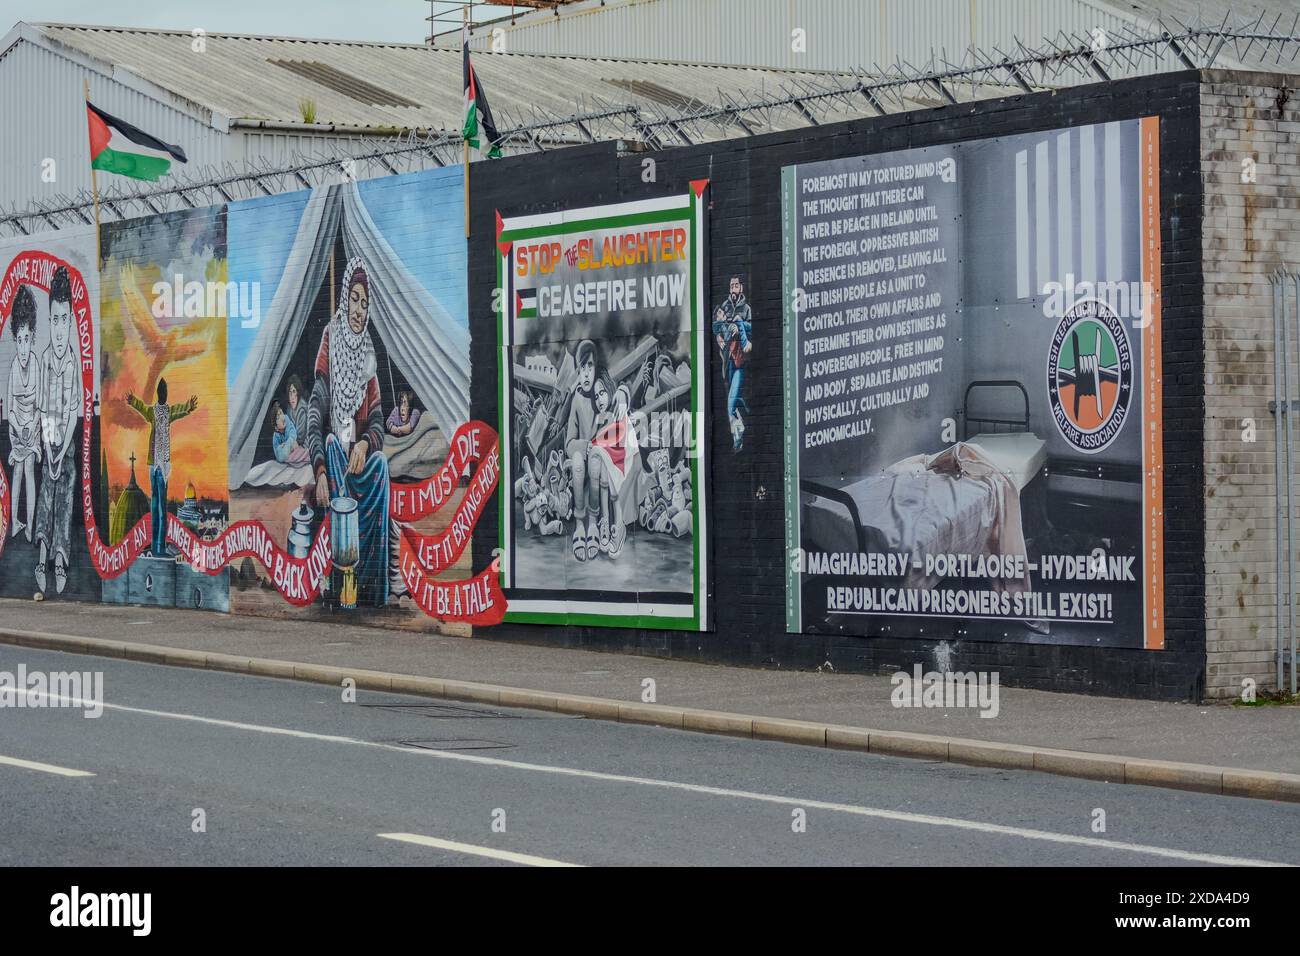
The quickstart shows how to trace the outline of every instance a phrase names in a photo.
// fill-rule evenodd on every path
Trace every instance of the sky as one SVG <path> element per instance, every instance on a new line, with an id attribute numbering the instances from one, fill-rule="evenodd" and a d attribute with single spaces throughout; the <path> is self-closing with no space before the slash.
<path id="1" fill-rule="evenodd" d="M 264 0 L 165 0 L 108 0 L 0 0 L 0 37 L 18 21 L 78 23 L 102 25 L 193 30 L 198 27 L 206 31 L 362 41 L 420 43 L 427 37 L 430 0 L 299 0 L 295 2 L 269 3 Z M 433 6 L 455 15 L 461 5 L 439 0 Z"/>

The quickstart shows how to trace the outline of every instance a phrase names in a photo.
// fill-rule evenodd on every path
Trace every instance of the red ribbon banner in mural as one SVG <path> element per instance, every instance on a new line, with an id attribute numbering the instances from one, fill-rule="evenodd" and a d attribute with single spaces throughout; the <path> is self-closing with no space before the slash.
<path id="1" fill-rule="evenodd" d="M 10 493 L 3 468 L 0 468 L 0 552 L 3 551 L 4 543 L 7 539 L 8 534 L 10 507 Z M 3 320 L 0 320 L 0 331 L 3 331 Z"/>
<path id="2" fill-rule="evenodd" d="M 478 460 L 479 466 L 446 531 L 428 536 L 403 527 L 400 548 L 400 570 L 411 597 L 423 611 L 438 618 L 487 625 L 503 619 L 506 601 L 499 585 L 497 561 L 480 574 L 464 580 L 440 581 L 433 577 L 450 567 L 462 554 L 485 504 L 495 489 L 500 462 L 496 431 L 482 422 L 468 422 L 457 429 L 447 461 L 427 480 L 412 484 L 395 484 L 391 490 L 391 516 L 399 522 L 417 521 L 432 514 L 453 497 L 468 464 Z M 94 417 L 94 382 L 93 313 L 83 278 L 78 270 L 60 258 L 35 250 L 21 253 L 10 264 L 0 284 L 0 334 L 9 320 L 18 286 L 25 284 L 47 292 L 56 269 L 63 266 L 69 274 L 82 380 L 82 500 L 87 543 L 93 567 L 102 579 L 118 578 L 151 546 L 152 518 L 147 514 L 112 547 L 101 541 L 93 510 L 92 432 Z M 280 595 L 293 606 L 305 606 L 316 600 L 331 568 L 329 516 L 324 516 L 306 556 L 298 559 L 279 546 L 261 522 L 237 521 L 211 542 L 195 537 L 175 515 L 168 514 L 167 540 L 200 572 L 214 575 L 237 558 L 252 557 L 263 565 Z M 11 515 L 10 489 L 0 468 L 0 548 L 2 552 Z"/>
<path id="3" fill-rule="evenodd" d="M 497 486 L 500 470 L 499 440 L 494 428 L 475 420 L 462 425 L 454 435 L 447 462 L 424 482 L 393 485 L 389 511 L 398 522 L 416 521 L 435 512 L 448 502 L 470 462 L 479 463 L 452 518 L 441 533 L 423 535 L 406 526 L 402 528 L 399 552 L 400 571 L 410 596 L 425 612 L 436 617 L 463 620 L 480 625 L 499 624 L 506 610 L 506 600 L 500 588 L 497 559 L 481 574 L 463 581 L 441 582 L 432 579 L 458 561 L 471 540 L 474 527 Z"/>
<path id="4" fill-rule="evenodd" d="M 409 528 L 402 530 L 403 546 L 409 546 L 422 569 L 429 574 L 441 573 L 457 561 L 470 541 L 473 529 L 497 484 L 500 470 L 499 444 L 495 431 L 481 422 L 469 422 L 459 428 L 453 439 L 452 450 L 446 463 L 427 481 L 411 485 L 396 485 L 392 488 L 390 513 L 397 521 L 415 521 L 437 511 L 451 496 L 444 488 L 456 487 L 469 462 L 480 462 L 465 494 L 445 530 L 435 535 L 422 535 Z M 490 441 L 490 445 L 484 449 L 484 441 Z"/>

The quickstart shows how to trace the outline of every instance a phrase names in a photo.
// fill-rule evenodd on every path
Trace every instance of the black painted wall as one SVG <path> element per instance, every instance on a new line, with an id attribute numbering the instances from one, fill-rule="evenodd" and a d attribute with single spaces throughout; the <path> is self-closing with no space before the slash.
<path id="1" fill-rule="evenodd" d="M 746 385 L 750 407 L 743 452 L 733 454 L 716 354 L 707 373 L 712 409 L 712 563 L 714 631 L 706 633 L 503 624 L 475 631 L 478 637 L 765 667 L 811 669 L 828 662 L 839 672 L 886 672 L 932 662 L 937 641 L 956 643 L 953 670 L 996 670 L 1007 685 L 1132 697 L 1200 699 L 1205 667 L 1202 435 L 1204 423 L 1201 272 L 1200 75 L 1193 71 L 923 111 L 658 152 L 639 152 L 603 144 L 472 165 L 469 264 L 473 417 L 497 426 L 496 319 L 493 313 L 495 214 L 520 215 L 684 193 L 693 179 L 709 178 L 710 303 L 721 300 L 724 284 L 733 271 L 746 276 L 755 319 L 755 344 Z M 780 172 L 784 165 L 1139 117 L 1161 116 L 1161 173 L 1166 525 L 1166 650 L 1155 652 L 1066 646 L 978 643 L 937 631 L 933 640 L 785 633 Z M 494 498 L 475 530 L 475 568 L 487 565 L 497 541 L 498 503 Z M 657 183 L 642 182 L 643 160 L 655 159 Z"/>

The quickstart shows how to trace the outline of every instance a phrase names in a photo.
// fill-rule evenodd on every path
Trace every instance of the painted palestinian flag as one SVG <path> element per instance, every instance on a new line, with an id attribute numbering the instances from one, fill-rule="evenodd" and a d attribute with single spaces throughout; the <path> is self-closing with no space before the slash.
<path id="1" fill-rule="evenodd" d="M 462 137 L 473 148 L 487 158 L 499 158 L 502 154 L 497 144 L 500 138 L 488 102 L 486 94 L 479 85 L 477 76 L 471 64 L 469 46 L 469 33 L 466 29 L 463 34 L 463 70 L 465 117 Z"/>
<path id="2" fill-rule="evenodd" d="M 516 292 L 516 317 L 521 318 L 537 318 L 537 292 L 535 288 Z"/>
<path id="3" fill-rule="evenodd" d="M 92 168 L 141 180 L 156 181 L 169 172 L 172 159 L 184 163 L 188 161 L 185 152 L 178 146 L 167 144 L 132 125 L 109 114 L 86 102 Z"/>

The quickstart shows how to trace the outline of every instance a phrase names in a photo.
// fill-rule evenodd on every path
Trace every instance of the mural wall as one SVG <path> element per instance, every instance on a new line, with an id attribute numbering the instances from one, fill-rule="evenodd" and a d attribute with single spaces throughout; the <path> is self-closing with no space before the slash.
<path id="1" fill-rule="evenodd" d="M 1077 90 L 645 153 L 604 143 L 475 165 L 467 256 L 463 179 L 459 168 L 318 189 L 113 225 L 101 236 L 102 272 L 92 229 L 29 238 L 0 246 L 0 593 L 9 597 L 124 601 L 424 629 L 499 623 L 481 636 L 756 665 L 865 671 L 932 659 L 999 669 L 1008 679 L 1045 688 L 1189 698 L 1205 678 L 1201 286 L 1175 270 L 1200 261 L 1199 85 L 1164 77 L 1114 84 L 1103 99 Z M 1067 307 L 1047 316 L 1043 285 L 1088 280 L 1088 262 L 1104 281 L 1168 290 L 1154 318 Z M 927 484 L 954 492 L 945 531 L 906 492 Z M 843 328 L 848 312 L 915 296 L 920 303 Z M 905 558 L 945 562 L 937 588 L 914 578 Z M 898 615 L 904 601 L 966 600 L 957 610 Z M 981 516 L 994 514 L 1008 530 L 1017 507 L 1019 532 L 991 538 Z M 868 326 L 888 341 L 853 341 Z M 898 237 L 937 229 L 933 243 Z"/>
<path id="2" fill-rule="evenodd" d="M 102 461 L 110 502 L 106 544 L 119 545 L 147 510 L 150 520 L 149 544 L 127 571 L 104 584 L 105 601 L 228 609 L 228 572 L 224 568 L 211 575 L 190 566 L 188 553 L 168 540 L 167 529 L 173 518 L 198 540 L 215 541 L 230 523 L 226 482 L 226 323 L 220 307 L 229 304 L 210 290 L 225 290 L 227 278 L 227 207 L 220 206 L 105 225 L 101 237 L 101 412 L 104 446 Z"/>
<path id="3" fill-rule="evenodd" d="M 35 239 L 0 249 L 6 268 L 0 294 L 4 477 L 0 490 L 0 593 L 309 617 L 341 613 L 392 626 L 428 629 L 443 623 L 494 623 L 506 610 L 493 566 L 472 573 L 466 551 L 475 521 L 497 485 L 496 432 L 468 418 L 469 371 L 461 172 L 456 168 L 107 224 L 101 234 L 97 270 L 94 230 Z"/>
<path id="4" fill-rule="evenodd" d="M 920 636 L 943 620 L 960 621 L 965 635 L 989 640 L 1160 649 L 1164 647 L 1160 269 L 1159 120 L 1134 120 L 791 166 L 783 171 L 786 251 L 787 544 L 793 555 L 787 585 L 788 629 Z"/>
<path id="5" fill-rule="evenodd" d="M 478 532 L 477 563 L 500 554 L 512 613 L 487 638 L 757 666 L 864 672 L 911 667 L 998 670 L 1008 681 L 1047 689 L 1192 698 L 1204 676 L 1202 433 L 1200 287 L 1184 273 L 1200 260 L 1200 105 L 1198 84 L 1164 77 L 1111 85 L 1104 99 L 1075 90 L 651 151 L 599 144 L 480 165 L 474 168 L 469 256 L 473 417 L 500 422 L 508 479 Z M 704 340 L 691 369 L 703 392 L 705 461 L 697 487 L 707 506 L 703 575 L 708 634 L 625 609 L 646 604 L 661 568 L 624 572 L 630 542 L 638 559 L 656 543 L 637 513 L 616 557 L 600 547 L 604 489 L 596 482 L 595 560 L 586 558 L 593 508 L 588 498 L 580 560 L 571 455 L 550 466 L 565 399 L 587 391 L 578 352 L 591 356 L 592 407 L 640 380 L 619 361 L 635 349 L 642 313 L 607 299 L 609 315 L 542 317 L 542 289 L 578 308 L 579 290 L 626 270 L 582 270 L 579 240 L 599 231 L 589 223 L 566 235 L 569 219 L 689 193 L 707 179 L 698 234 L 707 245 L 699 320 Z M 1076 280 L 1139 289 L 1109 315 L 1080 308 Z M 558 259 L 518 272 L 519 247 L 559 244 Z M 905 616 L 864 601 L 903 592 L 925 616 Z M 1076 294 L 1058 311 L 1043 289 L 1052 282 Z M 991 462 L 963 458 L 978 443 Z M 920 495 L 952 493 L 928 508 Z M 618 628 L 607 611 L 624 604 Z M 653 347 L 674 359 L 664 336 Z M 640 222 L 614 236 L 649 230 Z M 1158 306 L 1148 324 L 1143 302 Z"/>
<path id="6" fill-rule="evenodd" d="M 743 450 L 746 424 L 751 412 L 745 383 L 756 337 L 752 308 L 746 294 L 747 280 L 745 274 L 735 273 L 726 277 L 725 290 L 713 301 L 711 332 L 716 345 L 722 369 L 721 387 L 726 398 L 727 423 L 731 435 L 733 452 Z"/>
<path id="7" fill-rule="evenodd" d="M 473 511 L 472 488 L 456 476 L 438 490 L 437 510 L 419 492 L 450 456 L 488 455 L 490 448 L 455 448 L 455 436 L 468 417 L 469 341 L 464 274 L 463 202 L 458 171 L 340 185 L 231 207 L 232 283 L 262 290 L 262 313 L 231 318 L 228 381 L 232 394 L 229 436 L 229 484 L 234 518 L 265 526 L 277 546 L 302 556 L 310 546 L 317 515 L 344 502 L 356 531 L 354 566 L 322 578 L 323 607 L 356 606 L 380 613 L 394 626 L 427 626 L 431 616 L 470 618 L 487 599 L 481 590 L 443 596 L 445 608 L 425 588 L 428 576 L 444 572 L 468 574 L 468 556 L 440 546 L 459 510 Z M 246 560 L 237 571 L 233 604 L 238 609 L 261 613 L 283 605 L 271 573 Z"/>
<path id="8" fill-rule="evenodd" d="M 88 466 L 92 482 L 91 521 L 104 522 L 107 510 L 100 490 L 100 400 L 97 364 L 98 334 L 89 314 L 98 299 L 99 275 L 94 267 L 95 239 L 93 228 L 67 230 L 0 246 L 0 413 L 0 596 L 45 600 L 100 600 L 101 580 L 90 565 L 85 545 L 87 524 L 81 499 L 82 483 Z M 90 357 L 88 394 L 82 395 L 83 361 Z"/>

